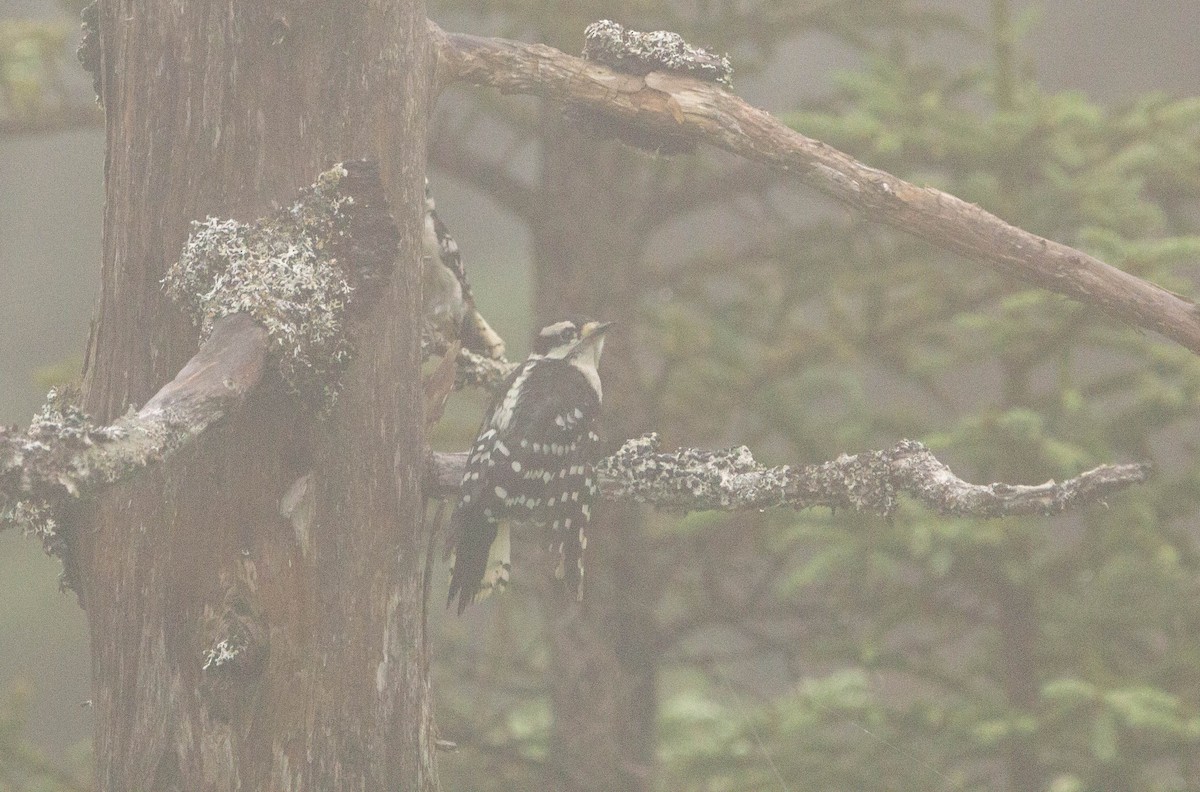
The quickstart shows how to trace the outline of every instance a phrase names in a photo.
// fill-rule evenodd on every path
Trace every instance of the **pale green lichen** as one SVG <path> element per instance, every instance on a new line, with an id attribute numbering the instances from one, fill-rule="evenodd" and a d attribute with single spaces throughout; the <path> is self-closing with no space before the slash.
<path id="1" fill-rule="evenodd" d="M 239 312 L 249 314 L 267 329 L 280 376 L 292 391 L 306 395 L 317 394 L 324 409 L 331 406 L 336 396 L 338 375 L 353 355 L 346 333 L 345 310 L 354 289 L 337 257 L 349 223 L 346 209 L 354 200 L 340 189 L 347 170 L 340 164 L 322 174 L 292 205 L 251 224 L 212 217 L 192 223 L 192 231 L 176 264 L 171 267 L 163 281 L 170 297 L 187 307 L 206 338 L 217 319 Z"/>
<path id="2" fill-rule="evenodd" d="M 731 87 L 733 69 L 729 57 L 689 44 L 677 33 L 662 30 L 645 32 L 628 29 L 611 20 L 603 19 L 589 25 L 585 30 L 584 57 L 606 65 L 616 70 L 641 75 L 654 71 L 665 71 L 685 75 Z"/>
<path id="3" fill-rule="evenodd" d="M 69 496 L 76 497 L 84 485 L 95 480 L 114 481 L 126 474 L 128 465 L 118 465 L 118 469 L 108 471 L 102 467 L 107 463 L 116 464 L 118 460 L 109 461 L 104 455 L 84 453 L 95 447 L 125 440 L 129 437 L 129 428 L 123 425 L 123 419 L 111 425 L 98 426 L 75 403 L 78 394 L 58 389 L 51 389 L 43 406 L 34 416 L 26 433 L 23 450 L 27 452 L 38 450 L 45 452 L 44 458 L 49 459 L 52 453 L 67 468 L 59 472 L 56 481 Z"/>
<path id="4" fill-rule="evenodd" d="M 54 518 L 52 506 L 42 501 L 18 500 L 12 507 L 0 512 L 0 525 L 10 525 L 20 530 L 27 536 L 38 536 L 48 549 L 57 544 L 58 534 L 58 524 Z"/>
<path id="5" fill-rule="evenodd" d="M 19 436 L 10 436 L 4 448 L 3 460 L 0 464 L 0 480 L 9 496 L 0 500 L 0 528 L 12 526 L 27 535 L 37 535 L 51 554 L 61 555 L 60 526 L 56 518 L 57 505 L 63 497 L 78 497 L 83 487 L 94 475 L 86 461 L 94 456 L 85 452 L 124 437 L 124 429 L 117 426 L 98 427 L 74 404 L 78 394 L 70 388 L 49 390 L 45 403 L 33 417 L 27 430 Z M 22 497 L 12 497 L 21 492 Z"/>
<path id="6" fill-rule="evenodd" d="M 215 647 L 204 650 L 202 671 L 218 670 L 223 666 L 231 664 L 244 652 L 247 647 L 244 639 L 240 637 L 232 639 L 226 639 L 219 642 Z"/>

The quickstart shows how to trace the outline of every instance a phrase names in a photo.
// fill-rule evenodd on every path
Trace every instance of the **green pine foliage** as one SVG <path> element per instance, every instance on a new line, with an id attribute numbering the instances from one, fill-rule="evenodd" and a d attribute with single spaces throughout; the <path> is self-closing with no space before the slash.
<path id="1" fill-rule="evenodd" d="M 704 670 L 673 675 L 663 715 L 664 789 L 904 790 L 923 789 L 1171 790 L 1200 788 L 1200 532 L 1196 531 L 1200 475 L 1195 453 L 1200 405 L 1200 358 L 1048 292 L 1027 288 L 892 231 L 831 214 L 793 228 L 735 290 L 681 283 L 683 299 L 657 320 L 669 338 L 705 339 L 700 349 L 680 343 L 668 400 L 679 425 L 689 424 L 696 392 L 723 408 L 705 427 L 716 437 L 732 422 L 779 461 L 813 461 L 913 437 L 927 442 L 964 478 L 1032 483 L 1069 476 L 1107 461 L 1151 460 L 1157 467 L 1152 483 L 1072 518 L 981 521 L 940 519 L 910 504 L 892 524 L 852 513 L 743 518 L 676 533 L 691 546 L 689 563 L 715 564 L 731 580 L 758 573 L 770 578 L 769 592 L 748 598 L 744 585 L 727 599 L 741 616 L 728 632 L 709 627 L 678 648 L 679 666 Z M 957 72 L 896 47 L 839 80 L 835 94 L 788 119 L 795 128 L 911 181 L 947 190 L 1021 227 L 1075 246 L 1178 292 L 1194 292 L 1194 264 L 1200 257 L 1200 100 L 1147 96 L 1115 109 L 1101 108 L 1079 94 L 1051 94 L 999 62 Z M 679 598 L 680 613 L 703 602 L 715 568 L 708 566 Z M 751 533 L 722 558 L 703 548 L 731 530 Z"/>
<path id="2" fill-rule="evenodd" d="M 69 52 L 66 42 L 73 29 L 69 24 L 63 23 L 0 18 L 0 121 L 16 122 L 33 120 L 46 113 L 54 111 L 64 102 L 65 90 L 62 78 Z"/>

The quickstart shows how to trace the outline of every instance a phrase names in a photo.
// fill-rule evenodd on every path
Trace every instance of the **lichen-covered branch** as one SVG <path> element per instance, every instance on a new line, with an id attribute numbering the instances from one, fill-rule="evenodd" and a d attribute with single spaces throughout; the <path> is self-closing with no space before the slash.
<path id="1" fill-rule="evenodd" d="M 596 466 L 603 498 L 610 500 L 631 500 L 674 511 L 796 509 L 818 506 L 862 511 L 887 517 L 895 513 L 902 493 L 941 515 L 986 518 L 1025 515 L 1049 516 L 1098 502 L 1133 485 L 1145 481 L 1151 471 L 1148 464 L 1102 465 L 1063 482 L 1050 481 L 1039 485 L 995 484 L 981 485 L 961 481 L 921 443 L 904 439 L 891 449 L 848 455 L 818 465 L 766 467 L 756 462 L 747 447 L 710 451 L 689 448 L 661 453 L 656 434 L 627 441 L 618 452 Z M 452 498 L 465 467 L 465 454 L 431 454 L 428 479 L 431 494 Z"/>
<path id="2" fill-rule="evenodd" d="M 605 19 L 591 24 L 584 31 L 584 57 L 611 67 L 618 71 L 642 75 L 655 71 L 661 71 L 687 75 L 731 87 L 733 68 L 727 55 L 714 53 L 687 43 L 680 35 L 670 31 L 657 31 L 645 32 L 628 29 L 613 21 Z"/>
<path id="3" fill-rule="evenodd" d="M 679 141 L 705 142 L 787 173 L 874 219 L 995 268 L 998 272 L 1090 304 L 1119 319 L 1157 332 L 1200 354 L 1200 312 L 1190 300 L 1113 267 L 1081 251 L 1016 228 L 984 210 L 938 189 L 919 187 L 857 161 L 845 153 L 796 132 L 766 112 L 750 105 L 717 83 L 659 70 L 643 74 L 619 72 L 598 62 L 573 57 L 548 46 L 444 32 L 431 22 L 431 35 L 438 48 L 438 77 L 440 84 L 463 82 L 492 87 L 504 92 L 536 95 L 563 102 L 592 120 L 601 115 L 640 132 L 640 139 L 659 137 L 677 150 Z"/>
<path id="4" fill-rule="evenodd" d="M 26 431 L 0 429 L 0 527 L 10 523 L 39 534 L 54 549 L 57 509 L 63 502 L 133 475 L 149 465 L 161 463 L 230 413 L 260 381 L 268 358 L 293 390 L 321 393 L 320 407 L 327 407 L 337 389 L 337 375 L 352 353 L 346 335 L 346 313 L 353 294 L 354 307 L 368 302 L 378 282 L 391 274 L 399 234 L 391 218 L 375 166 L 363 161 L 341 163 L 325 173 L 290 206 L 253 224 L 211 219 L 196 223 L 179 260 L 164 279 L 167 290 L 190 311 L 202 330 L 202 346 L 171 382 L 162 387 L 143 407 L 106 426 L 97 426 L 67 399 L 54 394 Z"/>
<path id="5" fill-rule="evenodd" d="M 41 536 L 51 550 L 56 546 L 56 508 L 63 502 L 133 475 L 149 465 L 162 462 L 228 414 L 261 379 L 268 348 L 267 330 L 243 313 L 217 319 L 207 340 L 179 374 L 136 412 L 131 412 L 108 426 L 96 426 L 84 414 L 52 392 L 50 400 L 24 433 L 0 428 L 0 528 L 7 522 Z"/>

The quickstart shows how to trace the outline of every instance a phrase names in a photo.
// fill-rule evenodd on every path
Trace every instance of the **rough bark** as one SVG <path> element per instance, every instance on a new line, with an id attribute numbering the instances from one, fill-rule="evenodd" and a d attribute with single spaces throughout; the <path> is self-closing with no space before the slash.
<path id="1" fill-rule="evenodd" d="M 919 187 L 858 162 L 846 154 L 795 131 L 716 84 L 681 75 L 653 71 L 643 76 L 621 73 L 545 46 L 445 32 L 430 24 L 438 51 L 438 78 L 441 83 L 459 81 L 494 87 L 501 91 L 547 97 L 621 124 L 630 136 L 669 141 L 672 148 L 688 143 L 704 142 L 786 172 L 878 222 L 882 222 L 994 268 L 999 272 L 1091 305 L 1119 319 L 1160 334 L 1200 354 L 1200 312 L 1193 301 L 1109 265 L 1081 251 L 1016 228 L 977 206 L 936 189 Z"/>
<path id="2" fill-rule="evenodd" d="M 377 159 L 401 229 L 398 266 L 358 330 L 357 351 L 341 398 L 328 419 L 317 420 L 279 387 L 259 388 L 240 412 L 190 450 L 74 511 L 64 534 L 91 630 L 97 788 L 104 790 L 248 790 L 435 789 L 436 781 L 422 619 L 419 467 L 422 438 L 418 356 L 420 200 L 430 60 L 421 2 L 229 3 L 200 0 L 182 5 L 100 4 L 101 83 L 107 134 L 102 293 L 87 357 L 85 409 L 104 421 L 146 401 L 195 352 L 197 332 L 162 292 L 160 281 L 184 242 L 190 221 L 213 215 L 251 220 L 291 197 L 331 162 L 359 155 Z M 289 521 L 280 516 L 279 501 L 299 478 L 308 484 Z"/>

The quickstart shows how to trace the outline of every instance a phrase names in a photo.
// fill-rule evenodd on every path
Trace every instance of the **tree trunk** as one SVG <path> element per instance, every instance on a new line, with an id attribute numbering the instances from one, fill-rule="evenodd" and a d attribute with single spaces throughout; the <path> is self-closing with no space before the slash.
<path id="1" fill-rule="evenodd" d="M 552 724 L 550 764 L 559 790 L 632 792 L 653 789 L 657 723 L 656 588 L 640 511 L 633 505 L 604 504 L 590 527 L 583 607 L 547 608 L 550 618 Z M 618 441 L 647 431 L 646 400 L 640 390 L 633 351 L 639 293 L 637 270 L 644 242 L 628 234 L 649 185 L 645 164 L 631 150 L 584 135 L 563 120 L 560 105 L 543 107 L 543 162 L 533 232 L 535 248 L 535 310 L 542 323 L 576 312 L 619 323 L 616 332 L 610 334 L 602 367 L 604 390 L 603 422 L 606 439 Z"/>
<path id="2" fill-rule="evenodd" d="M 420 215 L 430 63 L 423 2 L 406 0 L 133 4 L 106 0 L 100 14 L 107 135 L 103 284 L 87 359 L 85 409 L 105 420 L 145 401 L 196 349 L 197 333 L 165 297 L 158 283 L 184 243 L 190 221 L 212 215 L 250 220 L 285 202 L 336 160 L 365 156 L 377 160 L 401 233 L 397 268 L 362 322 L 342 398 L 326 420 L 275 385 L 261 387 L 241 414 L 174 461 L 108 493 L 77 515 L 68 537 L 69 567 L 89 620 L 93 674 L 97 789 L 118 792 L 165 790 L 249 790 L 436 789 L 422 597 L 421 465 L 422 434 L 418 352 Z M 310 472 L 310 524 L 282 519 L 278 501 L 298 478 Z M 237 656 L 205 670 L 206 654 L 224 642 Z"/>

